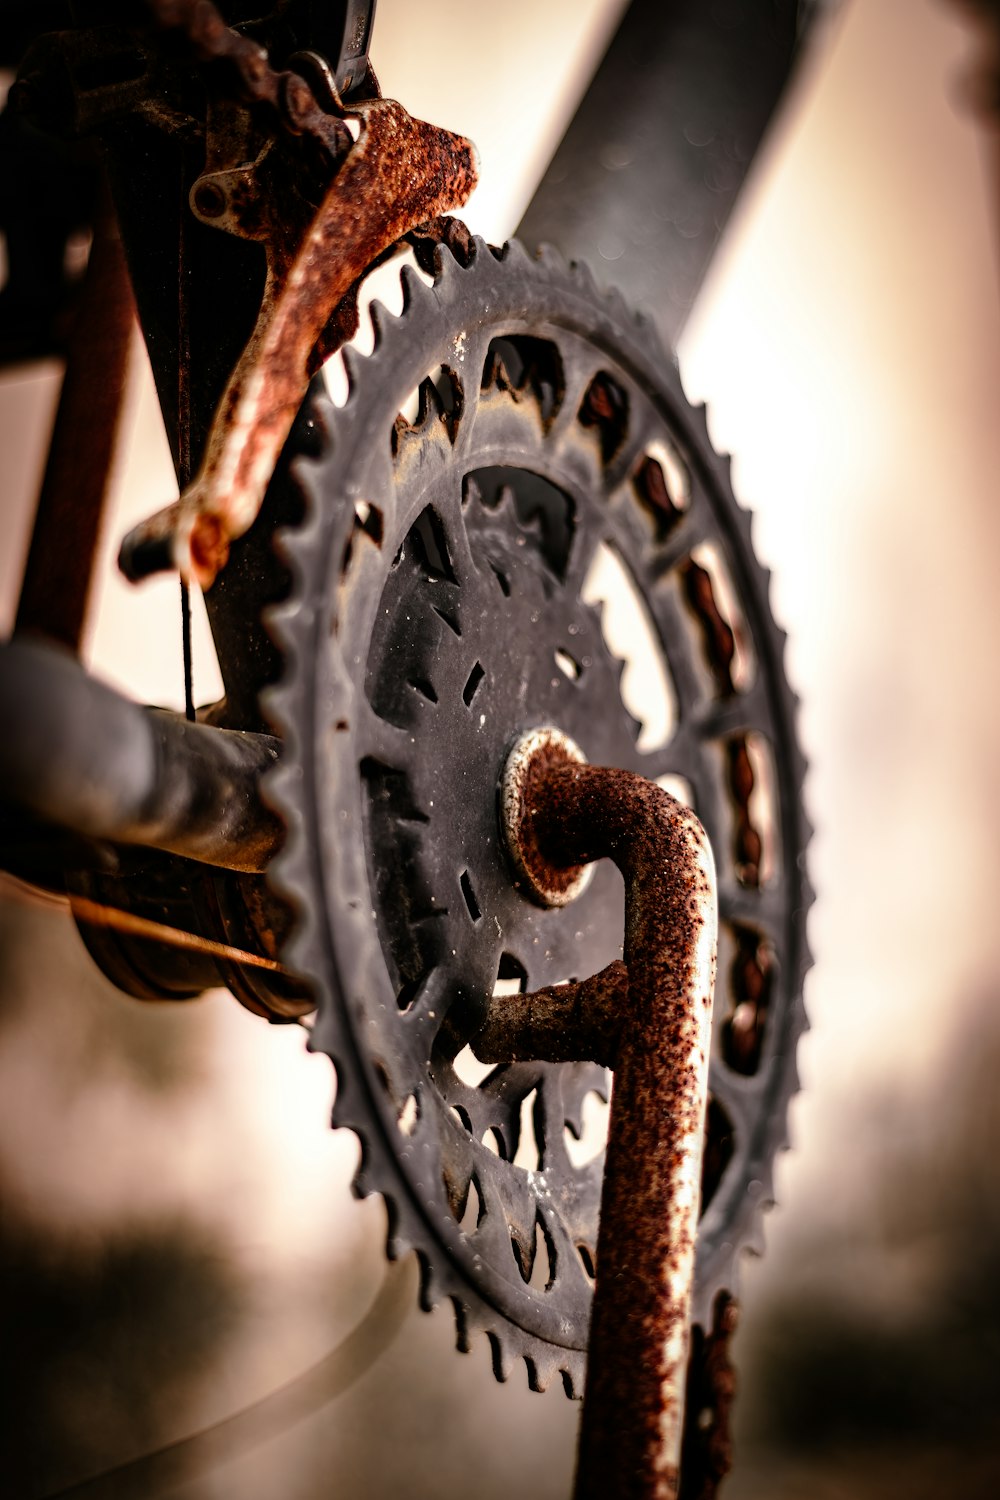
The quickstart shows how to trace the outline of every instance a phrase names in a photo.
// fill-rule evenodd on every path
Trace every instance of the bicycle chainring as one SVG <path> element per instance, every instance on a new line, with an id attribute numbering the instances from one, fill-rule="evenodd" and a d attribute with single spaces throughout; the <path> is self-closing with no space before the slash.
<path id="1" fill-rule="evenodd" d="M 732 1290 L 739 1251 L 756 1246 L 793 1090 L 806 965 L 803 776 L 778 631 L 729 475 L 649 326 L 548 251 L 533 261 L 516 242 L 497 252 L 478 240 L 463 261 L 441 247 L 429 277 L 405 268 L 400 316 L 372 305 L 375 347 L 368 357 L 347 351 L 349 394 L 341 408 L 313 388 L 321 452 L 297 460 L 307 519 L 281 539 L 294 580 L 289 598 L 269 618 L 286 666 L 268 705 L 286 748 L 267 790 L 288 822 L 288 840 L 271 873 L 297 920 L 284 960 L 313 985 L 319 1009 L 310 1045 L 334 1059 L 338 1081 L 333 1123 L 356 1131 L 363 1150 L 356 1191 L 382 1193 L 389 1211 L 389 1256 L 417 1249 L 423 1270 L 423 1303 L 454 1300 L 461 1344 L 485 1329 L 501 1379 L 521 1356 L 537 1389 L 559 1372 L 571 1393 L 582 1390 L 604 1152 L 580 1160 L 589 1095 L 608 1101 L 608 1076 L 594 1064 L 479 1066 L 468 1048 L 497 984 L 529 990 L 594 973 L 622 953 L 621 876 L 605 863 L 573 903 L 543 910 L 522 893 L 500 843 L 496 792 L 509 746 L 531 727 L 557 725 L 596 763 L 632 768 L 689 798 L 709 833 L 719 873 L 720 951 L 694 1318 L 709 1329 L 716 1294 Z M 647 639 L 646 659 L 624 668 L 621 621 Z M 417 414 L 399 415 L 417 390 Z"/>

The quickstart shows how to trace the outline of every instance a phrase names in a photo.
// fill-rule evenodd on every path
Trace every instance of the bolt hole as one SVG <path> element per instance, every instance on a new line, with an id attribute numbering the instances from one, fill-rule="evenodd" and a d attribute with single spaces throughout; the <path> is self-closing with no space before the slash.
<path id="1" fill-rule="evenodd" d="M 482 914 L 472 884 L 468 870 L 464 870 L 460 877 L 460 884 L 465 903 L 473 923 L 478 923 L 481 919 Z"/>
<path id="2" fill-rule="evenodd" d="M 481 684 L 486 672 L 479 662 L 475 663 L 463 690 L 462 697 L 466 706 L 470 707 Z"/>
<path id="3" fill-rule="evenodd" d="M 217 218 L 223 215 L 226 209 L 227 200 L 224 193 L 218 184 L 211 182 L 203 182 L 196 187 L 193 200 L 195 207 L 200 214 L 207 218 Z"/>
<path id="4" fill-rule="evenodd" d="M 580 664 L 563 649 L 557 648 L 554 653 L 556 664 L 566 677 L 573 682 L 579 680 L 582 670 Z"/>

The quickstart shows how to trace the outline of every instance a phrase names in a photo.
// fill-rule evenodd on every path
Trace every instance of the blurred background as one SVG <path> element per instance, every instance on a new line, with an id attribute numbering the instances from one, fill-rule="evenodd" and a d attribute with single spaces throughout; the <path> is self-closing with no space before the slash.
<path id="1" fill-rule="evenodd" d="M 1000 1494 L 1000 1436 L 995 1397 L 1000 1349 L 1000 881 L 1000 714 L 994 689 L 1000 602 L 1000 349 L 997 124 L 976 110 L 983 39 L 970 12 L 945 0 L 846 0 L 820 32 L 755 166 L 678 352 L 689 395 L 708 404 L 715 445 L 733 453 L 736 491 L 755 513 L 755 547 L 770 569 L 809 762 L 815 966 L 806 993 L 813 1028 L 799 1050 L 804 1093 L 792 1104 L 793 1151 L 781 1159 L 765 1258 L 744 1264 L 734 1471 L 728 1500 L 824 1500 Z M 0 1492 L 13 1497 L 320 1500 L 324 1497 L 568 1496 L 578 1411 L 558 1390 L 532 1396 L 522 1373 L 495 1385 L 484 1339 L 457 1355 L 450 1309 L 419 1315 L 412 1264 L 385 1280 L 382 1206 L 349 1197 L 356 1146 L 327 1127 L 333 1084 L 327 1059 L 308 1055 L 300 1029 L 267 1027 L 222 993 L 177 1008 L 131 1002 L 104 983 L 62 911 L 0 903 L 0 1381 Z M 484 179 L 466 217 L 494 241 L 511 233 L 622 10 L 617 0 L 488 6 L 379 0 L 372 57 L 386 93 L 478 142 Z M 175 582 L 128 589 L 112 565 L 122 532 L 176 492 L 148 372 L 137 346 L 87 659 L 95 671 L 145 702 L 184 703 Z M 59 375 L 55 362 L 24 363 L 0 378 L 3 480 L 0 629 L 11 624 Z M 214 697 L 218 672 L 200 615 L 194 645 L 196 700 Z"/>

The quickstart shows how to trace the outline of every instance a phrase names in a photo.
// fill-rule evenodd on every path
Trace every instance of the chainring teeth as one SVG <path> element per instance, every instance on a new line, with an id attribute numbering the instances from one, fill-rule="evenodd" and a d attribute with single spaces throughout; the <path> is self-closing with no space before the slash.
<path id="1" fill-rule="evenodd" d="M 381 575 L 455 460 L 472 476 L 477 443 L 491 420 L 537 450 L 540 468 L 602 494 L 612 472 L 600 433 L 583 432 L 579 411 L 548 411 L 516 384 L 484 381 L 493 341 L 522 330 L 544 308 L 540 334 L 558 351 L 591 348 L 592 370 L 617 370 L 653 406 L 704 493 L 755 651 L 782 781 L 778 821 L 782 860 L 780 894 L 801 915 L 813 899 L 801 862 L 807 825 L 799 811 L 805 767 L 792 727 L 794 707 L 781 673 L 784 638 L 770 618 L 767 577 L 750 552 L 751 516 L 732 500 L 729 458 L 711 449 L 705 408 L 687 405 L 674 364 L 665 358 L 650 320 L 629 313 L 618 295 L 600 295 L 587 267 L 566 265 L 549 246 L 533 261 L 515 241 L 498 250 L 477 241 L 466 265 L 438 245 L 430 284 L 410 265 L 401 269 L 402 312 L 372 302 L 372 353 L 343 352 L 348 387 L 343 406 L 313 392 L 327 448 L 321 456 L 300 458 L 293 469 L 306 500 L 304 524 L 278 538 L 293 579 L 289 599 L 268 611 L 267 622 L 285 658 L 285 676 L 267 695 L 267 710 L 285 741 L 285 755 L 267 780 L 267 796 L 286 819 L 288 837 L 268 876 L 297 919 L 284 957 L 313 987 L 321 1004 L 310 1046 L 331 1056 L 339 1079 L 332 1120 L 357 1134 L 362 1153 L 354 1185 L 359 1197 L 379 1191 L 388 1205 L 387 1251 L 394 1258 L 415 1248 L 421 1264 L 421 1305 L 452 1300 L 463 1349 L 485 1332 L 499 1379 L 523 1360 L 532 1388 L 544 1389 L 559 1373 L 571 1393 L 582 1389 L 584 1318 L 573 1349 L 536 1336 L 524 1306 L 552 1294 L 530 1288 L 514 1252 L 532 1257 L 527 1238 L 546 1222 L 539 1206 L 509 1220 L 510 1271 L 526 1283 L 512 1305 L 502 1305 L 475 1280 L 476 1232 L 462 1230 L 456 1212 L 472 1189 L 485 1199 L 483 1145 L 471 1132 L 468 1182 L 454 1186 L 451 1205 L 441 1168 L 444 1135 L 443 1114 L 476 1098 L 477 1126 L 490 1117 L 510 1157 L 516 1153 L 521 1094 L 490 1101 L 489 1089 L 460 1095 L 386 1062 L 385 1026 L 348 1002 L 359 988 L 340 974 L 347 946 L 373 942 L 374 926 L 344 909 L 342 861 L 329 864 L 318 844 L 333 781 L 317 764 L 321 718 L 345 724 L 351 743 L 360 715 L 371 712 L 362 671 L 344 655 L 350 634 L 334 594 L 354 603 L 333 574 L 348 576 L 355 501 L 379 507 L 379 537 L 367 553 L 374 577 Z M 728 1216 L 708 1255 L 700 1255 L 694 1317 L 706 1327 L 717 1291 L 733 1287 L 739 1254 L 763 1250 L 762 1211 L 773 1198 L 771 1160 L 787 1142 L 787 1103 L 798 1085 L 793 1051 L 806 1022 L 797 998 L 809 959 L 801 916 L 767 919 L 780 954 L 758 1067 L 774 1071 L 766 1118 L 777 1121 L 777 1139 L 755 1126 L 723 1168 L 708 1217 L 744 1171 L 744 1190 L 726 1197 Z M 456 567 L 459 630 L 439 637 L 457 655 L 476 641 L 468 605 L 513 617 L 512 581 L 524 581 L 545 546 L 543 515 L 519 516 L 513 490 L 489 510 L 472 484 L 448 514 L 466 541 L 461 570 Z M 383 428 L 382 469 L 365 467 L 364 446 L 376 433 L 381 390 L 399 387 L 399 368 L 420 372 L 437 358 L 457 384 L 451 426 L 440 402 L 425 388 L 416 423 L 407 423 L 392 454 L 390 416 Z M 604 521 L 575 517 L 571 526 L 605 532 L 619 514 L 618 543 L 658 555 L 649 520 L 636 502 L 634 461 L 614 479 Z M 603 672 L 608 671 L 634 747 L 638 722 L 622 701 L 623 662 L 609 648 L 603 605 L 579 604 Z M 602 1090 L 580 1078 L 557 1104 L 559 1147 L 548 1152 L 565 1174 L 561 1130 L 579 1134 L 583 1099 Z M 504 587 L 499 569 L 472 560 L 468 517 L 475 518 L 481 548 L 491 536 L 523 549 L 520 572 L 514 555 Z M 403 472 L 419 494 L 400 507 L 398 495 L 366 490 L 365 474 L 382 474 L 399 486 Z M 417 1035 L 430 1002 L 390 1017 L 400 1034 Z M 478 318 L 475 335 L 460 347 L 481 362 L 449 370 L 446 360 Z M 415 743 L 442 706 L 435 686 L 436 699 L 417 709 Z M 379 904 L 367 851 L 363 900 L 356 890 L 353 907 Z M 580 1174 L 580 1205 L 591 1202 L 600 1160 Z M 554 575 L 547 585 L 556 620 L 567 586 Z M 560 1259 L 576 1232 L 566 1228 L 549 1287 L 561 1285 Z M 401 1132 L 402 1112 L 415 1099 L 416 1128 Z M 484 667 L 489 702 L 498 696 L 497 676 Z M 352 802 L 361 829 L 364 791 Z M 429 822 L 414 847 L 438 835 Z M 351 500 L 330 505 L 330 489 Z M 320 661 L 325 675 L 319 693 L 315 674 Z"/>

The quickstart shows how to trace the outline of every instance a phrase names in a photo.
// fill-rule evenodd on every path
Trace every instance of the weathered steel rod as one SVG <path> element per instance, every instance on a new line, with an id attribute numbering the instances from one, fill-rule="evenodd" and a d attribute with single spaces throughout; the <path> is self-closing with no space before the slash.
<path id="1" fill-rule="evenodd" d="M 536 1038 L 545 1030 L 545 1009 L 585 1002 L 589 984 L 605 1009 L 609 996 L 627 997 L 614 1051 L 615 1073 L 597 1253 L 597 1274 L 576 1484 L 576 1500 L 604 1500 L 610 1495 L 639 1500 L 668 1500 L 677 1496 L 707 1088 L 717 926 L 714 862 L 705 832 L 692 812 L 652 783 L 632 773 L 587 766 L 557 732 L 535 731 L 528 754 L 513 754 L 504 787 L 505 827 L 517 863 L 543 900 L 546 881 L 564 885 L 568 869 L 608 856 L 621 868 L 626 884 L 624 956 L 627 990 L 617 965 L 563 998 L 557 990 L 520 998 Z M 607 1020 L 583 1026 L 608 1061 Z"/>
<path id="2" fill-rule="evenodd" d="M 134 703 L 91 676 L 66 650 L 27 637 L 0 645 L 0 717 L 6 729 L 0 743 L 0 800 L 82 837 L 158 848 L 221 868 L 246 872 L 263 872 L 284 838 L 282 821 L 261 801 L 260 780 L 278 759 L 280 742 L 266 735 L 223 730 Z"/>

